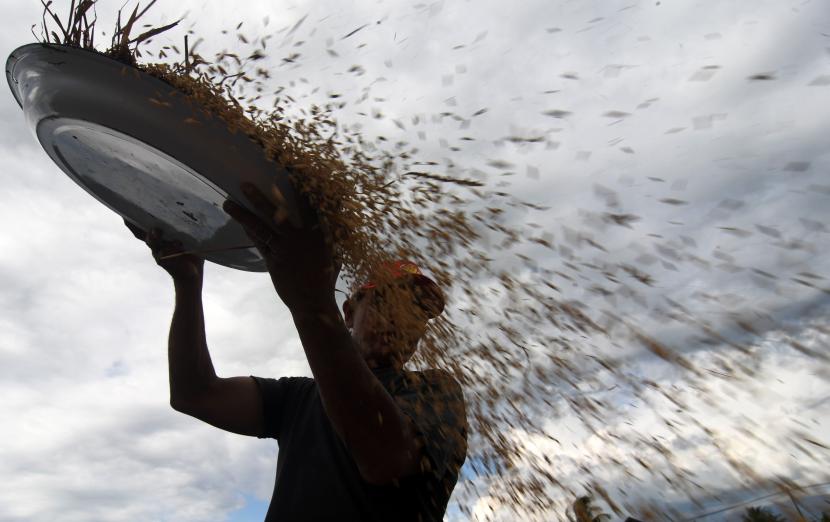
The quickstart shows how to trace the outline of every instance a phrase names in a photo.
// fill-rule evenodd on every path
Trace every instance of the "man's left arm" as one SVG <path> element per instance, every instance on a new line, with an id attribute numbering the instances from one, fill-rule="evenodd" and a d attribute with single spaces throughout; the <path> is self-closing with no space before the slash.
<path id="1" fill-rule="evenodd" d="M 349 449 L 363 478 L 372 484 L 386 484 L 420 469 L 421 445 L 411 422 L 367 366 L 354 344 L 337 306 L 334 296 L 334 289 L 339 270 L 333 259 L 330 242 L 319 225 L 293 226 L 286 218 L 278 221 L 280 197 L 267 197 L 254 187 L 243 185 L 243 192 L 261 215 L 274 216 L 273 222 L 265 222 L 251 211 L 229 201 L 223 207 L 245 230 L 265 259 L 275 289 L 292 314 L 307 359 L 318 388 L 324 408 L 334 428 Z"/>
<path id="2" fill-rule="evenodd" d="M 333 297 L 329 302 L 318 302 L 311 306 L 294 307 L 291 311 L 308 361 L 317 384 L 324 408 L 333 426 L 349 449 L 364 479 L 373 484 L 385 484 L 416 472 L 420 469 L 423 443 L 416 436 L 416 430 L 410 418 L 405 414 L 371 371 L 353 344 L 352 338 L 341 317 Z"/>

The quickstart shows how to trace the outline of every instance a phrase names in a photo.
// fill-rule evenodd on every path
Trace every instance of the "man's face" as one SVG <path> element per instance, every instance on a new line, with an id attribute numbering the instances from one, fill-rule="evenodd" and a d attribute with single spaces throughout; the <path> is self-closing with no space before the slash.
<path id="1" fill-rule="evenodd" d="M 353 337 L 362 355 L 370 367 L 385 366 L 390 365 L 400 367 L 410 358 L 417 348 L 417 343 L 425 333 L 429 316 L 418 300 L 420 292 L 417 286 L 410 281 L 358 290 L 349 300 L 345 307 L 347 325 L 351 328 Z"/>

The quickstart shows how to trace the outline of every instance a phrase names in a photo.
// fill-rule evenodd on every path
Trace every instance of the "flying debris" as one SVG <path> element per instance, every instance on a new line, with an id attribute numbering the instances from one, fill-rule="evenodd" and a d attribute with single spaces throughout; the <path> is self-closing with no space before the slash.
<path id="1" fill-rule="evenodd" d="M 765 73 L 760 73 L 751 75 L 747 79 L 751 81 L 767 81 L 776 79 L 774 72 L 767 72 Z"/>

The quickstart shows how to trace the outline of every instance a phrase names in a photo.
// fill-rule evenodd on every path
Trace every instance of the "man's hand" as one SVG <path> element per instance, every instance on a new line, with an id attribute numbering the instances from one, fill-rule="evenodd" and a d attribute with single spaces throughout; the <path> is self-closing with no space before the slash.
<path id="1" fill-rule="evenodd" d="M 273 218 L 266 223 L 251 212 L 229 200 L 224 203 L 223 208 L 230 216 L 242 225 L 245 231 L 265 259 L 274 286 L 279 296 L 292 312 L 301 312 L 305 309 L 310 309 L 333 298 L 334 290 L 340 267 L 334 259 L 331 241 L 320 223 L 305 223 L 300 227 L 293 225 L 288 218 L 283 196 L 274 184 L 270 194 L 266 195 L 250 183 L 242 183 L 243 192 L 252 205 L 263 214 Z"/>
<path id="2" fill-rule="evenodd" d="M 158 229 L 153 229 L 148 233 L 124 219 L 124 223 L 134 236 L 148 245 L 157 264 L 170 274 L 174 281 L 187 282 L 201 282 L 203 277 L 204 259 L 190 254 L 178 254 L 183 251 L 181 242 L 164 240 L 162 232 Z"/>

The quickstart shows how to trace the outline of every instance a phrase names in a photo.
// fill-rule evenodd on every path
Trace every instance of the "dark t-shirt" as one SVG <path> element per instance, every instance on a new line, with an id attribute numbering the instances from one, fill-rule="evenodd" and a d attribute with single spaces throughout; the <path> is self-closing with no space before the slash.
<path id="1" fill-rule="evenodd" d="M 304 377 L 287 377 L 276 379 L 254 377 L 263 395 L 265 431 L 261 438 L 276 438 L 279 445 L 275 487 L 265 522 L 324 521 L 362 521 L 429 522 L 441 520 L 466 455 L 467 422 L 462 391 L 457 381 L 444 371 L 400 372 L 390 369 L 372 370 L 404 413 L 409 416 L 425 444 L 423 451 L 429 460 L 428 470 L 401 479 L 396 484 L 377 486 L 363 480 L 352 457 L 325 414 L 315 381 Z"/>

